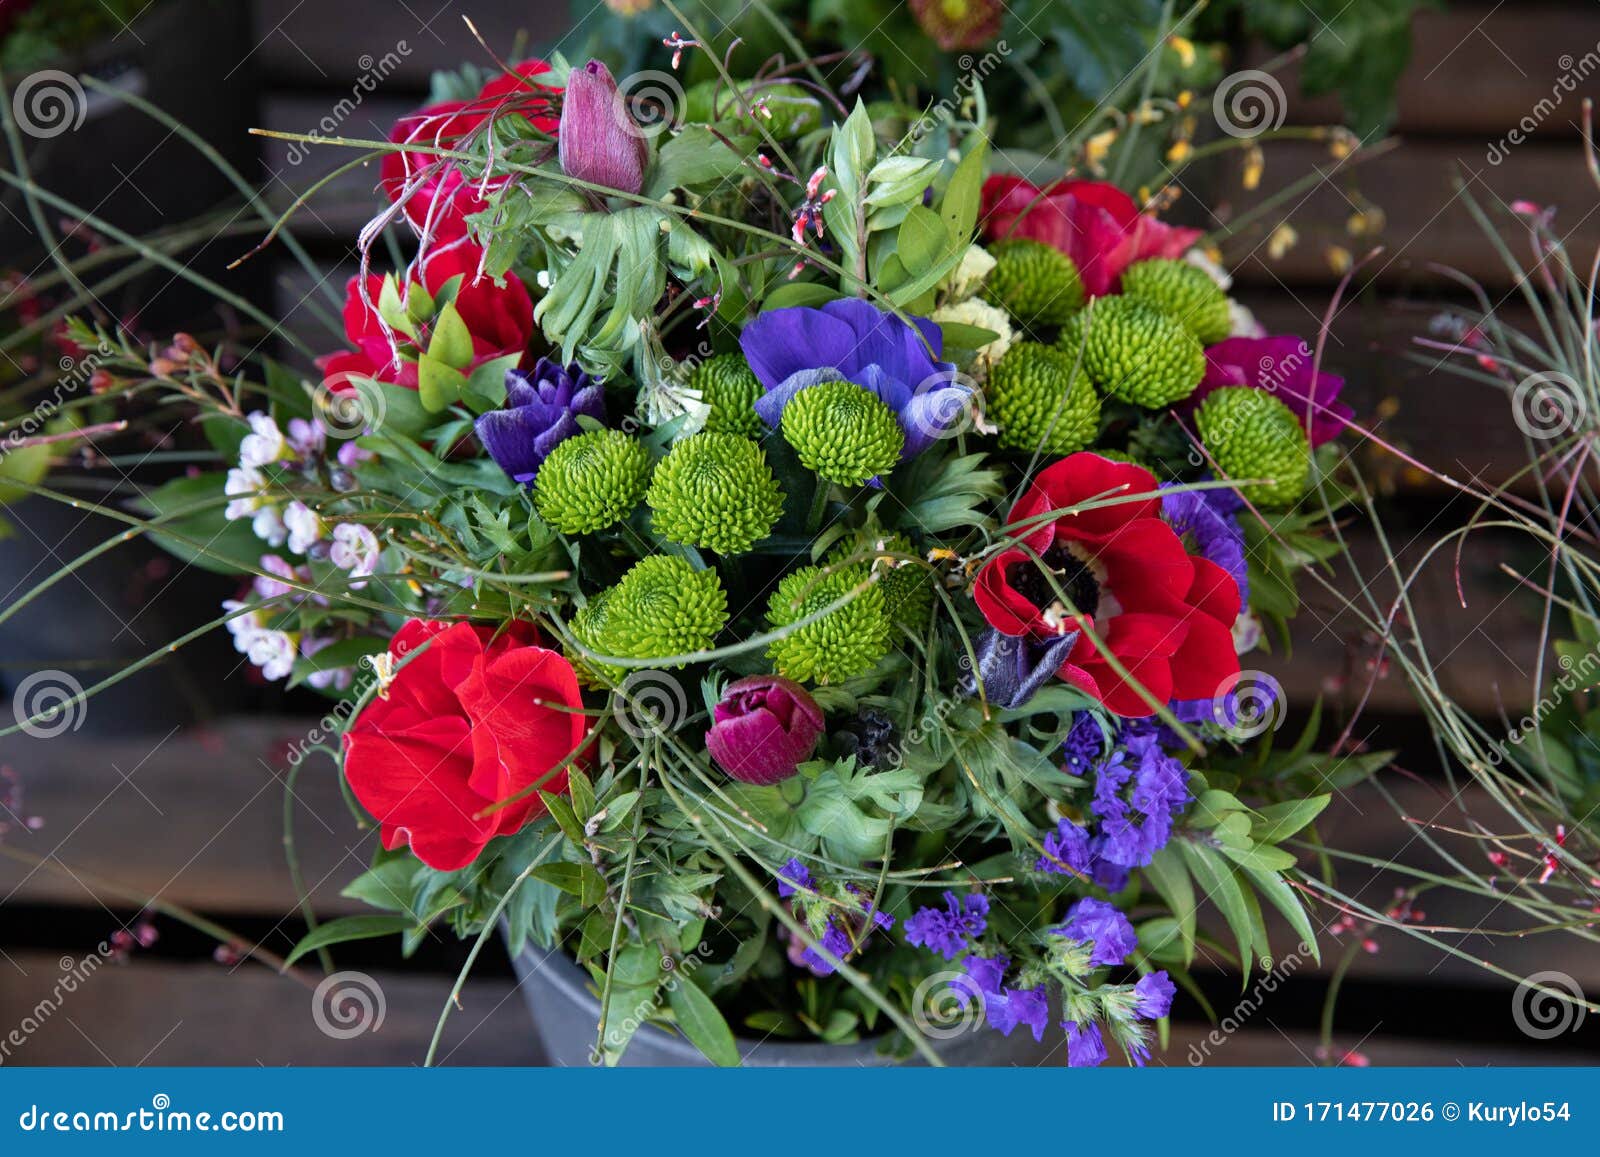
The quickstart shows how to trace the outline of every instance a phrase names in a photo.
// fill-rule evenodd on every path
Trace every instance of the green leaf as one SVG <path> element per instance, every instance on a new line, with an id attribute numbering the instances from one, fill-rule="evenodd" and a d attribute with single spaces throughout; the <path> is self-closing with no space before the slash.
<path id="1" fill-rule="evenodd" d="M 255 573 L 265 547 L 252 531 L 250 519 L 226 520 L 224 504 L 218 500 L 205 509 L 182 515 L 165 524 L 167 528 L 204 546 L 206 552 L 157 531 L 150 538 L 171 554 L 203 570 L 224 574 Z M 135 510 L 147 516 L 170 515 L 223 496 L 226 475 L 221 472 L 175 478 L 131 501 Z"/>
<path id="2" fill-rule="evenodd" d="M 392 912 L 409 912 L 413 890 L 413 881 L 419 866 L 416 860 L 408 855 L 396 855 L 381 862 L 345 886 L 340 893 L 344 897 L 359 900 L 373 907 Z"/>
<path id="3" fill-rule="evenodd" d="M 1161 849 L 1143 870 L 1144 875 L 1161 897 L 1177 921 L 1183 944 L 1185 966 L 1192 963 L 1195 953 L 1197 904 L 1191 878 L 1175 845 L 1171 843 Z"/>
<path id="4" fill-rule="evenodd" d="M 678 1025 L 688 1039 L 714 1064 L 720 1067 L 733 1067 L 740 1064 L 740 1056 L 731 1029 L 711 998 L 688 976 L 680 975 L 668 987 L 668 1001 Z"/>
<path id="5" fill-rule="evenodd" d="M 908 271 L 915 277 L 924 275 L 934 268 L 949 245 L 950 235 L 943 220 L 931 210 L 919 205 L 910 210 L 901 224 L 896 239 L 898 256 Z"/>
<path id="6" fill-rule="evenodd" d="M 575 845 L 581 847 L 585 839 L 583 824 L 576 818 L 571 805 L 565 796 L 553 793 L 540 791 L 539 795 L 549 813 L 563 833 Z"/>
<path id="7" fill-rule="evenodd" d="M 436 413 L 459 401 L 467 382 L 466 375 L 429 354 L 422 354 L 418 361 L 418 396 L 423 406 L 429 411 Z"/>
<path id="8" fill-rule="evenodd" d="M 945 322 L 940 324 L 946 351 L 950 349 L 979 350 L 1000 336 L 994 331 L 982 327 L 953 322 Z"/>
<path id="9" fill-rule="evenodd" d="M 555 862 L 541 865 L 532 871 L 531 876 L 578 898 L 581 905 L 586 908 L 594 907 L 604 899 L 606 891 L 604 879 L 593 865 L 567 862 Z"/>
<path id="10" fill-rule="evenodd" d="M 472 334 L 453 303 L 444 306 L 436 318 L 427 349 L 428 357 L 454 369 L 464 372 L 472 365 L 474 354 Z"/>
<path id="11" fill-rule="evenodd" d="M 1190 841 L 1180 841 L 1178 845 L 1200 889 L 1222 913 L 1238 944 L 1241 961 L 1248 962 L 1255 938 L 1250 912 L 1242 890 L 1231 868 L 1216 850 Z"/>
<path id="12" fill-rule="evenodd" d="M 1267 844 L 1277 844 L 1298 832 L 1312 822 L 1327 806 L 1331 800 L 1331 793 L 1303 799 L 1262 806 L 1257 811 L 1257 817 L 1252 825 L 1251 834 L 1256 841 Z"/>
<path id="13" fill-rule="evenodd" d="M 289 967 L 309 953 L 331 945 L 356 940 L 382 937 L 415 928 L 418 922 L 410 916 L 381 914 L 370 914 L 343 917 L 321 924 L 298 943 L 285 959 L 284 968 Z"/>
<path id="14" fill-rule="evenodd" d="M 795 282 L 784 284 L 767 294 L 761 305 L 762 311 L 797 306 L 817 307 L 839 298 L 840 294 L 835 286 L 811 282 Z"/>
<path id="15" fill-rule="evenodd" d="M 314 656 L 296 659 L 287 686 L 292 687 L 299 685 L 312 675 L 355 666 L 366 656 L 387 651 L 387 641 L 373 637 L 365 636 L 336 641 L 318 651 Z"/>
<path id="16" fill-rule="evenodd" d="M 940 203 L 940 214 L 944 219 L 950 236 L 957 240 L 959 248 L 963 249 L 973 235 L 981 203 L 981 195 L 987 146 L 981 141 L 969 151 L 957 165 Z"/>
<path id="17" fill-rule="evenodd" d="M 1225 845 L 1221 850 L 1224 855 L 1244 867 L 1272 872 L 1285 871 L 1293 867 L 1297 861 L 1293 854 L 1275 847 L 1260 845 L 1241 847 Z"/>
<path id="18" fill-rule="evenodd" d="M 1099 101 L 1124 80 L 1134 80 L 1141 71 L 1151 65 L 1158 55 L 1151 52 L 1161 15 L 1162 0 L 1075 0 L 1071 3 L 1052 6 L 1049 34 L 1053 37 L 1066 78 L 1090 101 Z"/>
<path id="19" fill-rule="evenodd" d="M 1297 891 L 1282 877 L 1274 873 L 1246 867 L 1245 871 L 1258 893 L 1264 896 L 1282 914 L 1299 937 L 1303 946 L 1311 952 L 1315 960 L 1320 963 L 1320 950 L 1314 930 Z"/>

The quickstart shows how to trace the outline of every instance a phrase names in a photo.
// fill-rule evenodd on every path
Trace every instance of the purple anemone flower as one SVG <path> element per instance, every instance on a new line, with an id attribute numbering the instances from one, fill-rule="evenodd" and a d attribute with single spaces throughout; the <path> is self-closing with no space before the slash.
<path id="1" fill-rule="evenodd" d="M 1314 448 L 1340 435 L 1355 411 L 1338 399 L 1345 380 L 1333 374 L 1314 372 L 1315 354 L 1303 339 L 1295 336 L 1281 335 L 1258 338 L 1233 337 L 1206 348 L 1206 373 L 1200 385 L 1184 403 L 1184 410 L 1199 405 L 1212 390 L 1226 386 L 1249 386 L 1275 394 L 1300 419 Z"/>
<path id="2" fill-rule="evenodd" d="M 576 365 L 564 368 L 542 357 L 531 371 L 508 370 L 506 376 L 507 408 L 484 413 L 476 420 L 475 431 L 491 458 L 515 481 L 530 486 L 545 458 L 563 441 L 581 432 L 576 418 L 583 415 L 603 422 L 605 415 L 603 387 L 592 382 Z"/>
<path id="3" fill-rule="evenodd" d="M 901 459 L 911 459 L 947 433 L 959 420 L 973 390 L 951 363 L 941 361 L 942 335 L 938 326 L 924 319 L 914 319 L 915 327 L 859 298 L 833 300 L 819 308 L 795 307 L 776 309 L 761 314 L 746 326 L 739 340 L 746 359 L 767 392 L 754 403 L 756 412 L 769 428 L 778 429 L 784 407 L 801 390 L 827 381 L 844 380 L 858 385 L 883 401 L 895 414 L 906 436 Z"/>

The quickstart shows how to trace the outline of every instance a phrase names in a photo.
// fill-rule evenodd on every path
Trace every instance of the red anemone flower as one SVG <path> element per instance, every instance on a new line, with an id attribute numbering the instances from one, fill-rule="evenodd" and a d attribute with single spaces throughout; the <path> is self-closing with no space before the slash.
<path id="1" fill-rule="evenodd" d="M 1058 674 L 1120 716 L 1143 717 L 1155 713 L 1151 700 L 1212 699 L 1240 667 L 1230 631 L 1241 607 L 1237 585 L 1227 572 L 1205 558 L 1188 555 L 1178 535 L 1160 518 L 1161 502 L 1155 478 L 1145 469 L 1084 452 L 1061 459 L 1039 473 L 1007 519 L 1024 536 L 1019 544 L 997 554 L 980 570 L 973 594 L 987 622 L 1003 634 L 1048 640 L 1081 630 Z M 1091 501 L 1120 498 L 1124 500 L 1038 522 L 1039 515 Z"/>

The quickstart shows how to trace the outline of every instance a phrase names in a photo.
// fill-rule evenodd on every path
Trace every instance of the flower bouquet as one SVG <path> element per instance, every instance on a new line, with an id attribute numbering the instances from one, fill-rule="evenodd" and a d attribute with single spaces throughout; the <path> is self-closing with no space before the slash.
<path id="1" fill-rule="evenodd" d="M 357 937 L 399 933 L 411 948 L 436 924 L 483 943 L 498 932 L 531 969 L 558 952 L 584 970 L 593 1059 L 615 1064 L 637 1034 L 678 1033 L 714 1063 L 761 1062 L 763 1041 L 862 1043 L 881 1059 L 960 1057 L 958 1037 L 1022 1043 L 1029 1058 L 1143 1063 L 1197 952 L 1245 969 L 1271 952 L 1264 912 L 1276 911 L 1315 953 L 1287 841 L 1317 817 L 1334 760 L 1315 751 L 1315 717 L 1297 742 L 1274 744 L 1286 703 L 1273 677 L 1246 663 L 1295 613 L 1294 572 L 1332 552 L 1320 535 L 1331 446 L 1349 412 L 1301 339 L 1266 335 L 1238 305 L 1201 233 L 1166 222 L 1114 185 L 1053 174 L 1037 185 L 988 149 L 982 89 L 933 110 L 845 101 L 802 64 L 761 82 L 740 78 L 737 56 L 710 58 L 718 83 L 665 116 L 598 62 L 536 61 L 438 79 L 435 102 L 400 120 L 389 141 L 342 141 L 378 159 L 386 205 L 363 235 L 363 268 L 346 289 L 342 347 L 320 357 L 315 378 L 258 357 L 236 365 L 184 335 L 154 355 L 84 325 L 115 391 L 155 390 L 192 407 L 227 469 L 178 478 L 151 496 L 147 528 L 175 552 L 248 579 L 218 620 L 264 678 L 319 690 L 332 704 L 290 763 L 321 750 L 338 761 L 353 823 L 376 829 L 371 868 L 346 889 L 379 912 L 313 925 L 292 960 Z M 408 237 L 388 271 L 370 267 L 375 240 Z M 1339 760 L 1340 783 L 1382 764 L 1371 755 Z M 675 61 L 700 43 L 674 33 L 665 46 Z M 1226 944 L 1197 918 L 1214 907 Z"/>

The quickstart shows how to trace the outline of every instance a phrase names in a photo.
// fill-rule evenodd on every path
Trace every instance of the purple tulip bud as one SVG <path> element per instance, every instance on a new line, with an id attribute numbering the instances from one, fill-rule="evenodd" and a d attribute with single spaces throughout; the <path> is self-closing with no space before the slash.
<path id="1" fill-rule="evenodd" d="M 648 158 L 648 144 L 619 97 L 617 82 L 603 63 L 592 59 L 582 68 L 571 71 L 564 96 L 558 134 L 559 160 L 563 172 L 572 177 L 627 193 L 637 194 L 642 190 L 644 169 Z"/>
<path id="2" fill-rule="evenodd" d="M 706 735 L 707 750 L 728 775 L 743 782 L 764 786 L 774 784 L 794 775 L 798 766 L 812 755 L 824 729 L 824 715 L 810 694 L 795 681 L 773 675 L 747 677 L 729 685 L 714 710 L 714 725 Z"/>

